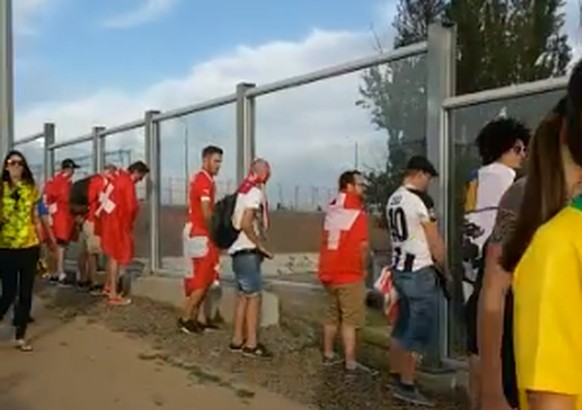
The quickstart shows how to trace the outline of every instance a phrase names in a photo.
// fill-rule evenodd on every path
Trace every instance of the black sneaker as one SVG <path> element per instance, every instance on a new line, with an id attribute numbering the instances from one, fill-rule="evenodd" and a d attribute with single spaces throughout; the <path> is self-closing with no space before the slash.
<path id="1" fill-rule="evenodd" d="M 201 333 L 205 330 L 204 329 L 200 327 L 197 323 L 191 320 L 184 320 L 180 317 L 177 321 L 177 325 L 180 331 L 187 334 L 197 333 Z"/>
<path id="2" fill-rule="evenodd" d="M 259 358 L 268 359 L 273 357 L 273 354 L 267 350 L 265 346 L 259 343 L 256 347 L 252 348 L 246 347 L 246 346 L 242 348 L 242 352 L 243 356 L 251 358 Z"/>

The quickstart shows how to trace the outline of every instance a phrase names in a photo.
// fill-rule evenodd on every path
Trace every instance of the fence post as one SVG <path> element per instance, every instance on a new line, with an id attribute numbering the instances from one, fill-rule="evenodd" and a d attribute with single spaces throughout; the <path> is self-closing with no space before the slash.
<path id="1" fill-rule="evenodd" d="M 426 122 L 427 156 L 439 171 L 438 185 L 432 187 L 431 193 L 435 201 L 441 233 L 446 237 L 449 223 L 448 212 L 448 163 L 449 139 L 444 130 L 442 105 L 444 100 L 453 95 L 456 82 L 455 74 L 456 52 L 456 28 L 452 23 L 438 22 L 429 26 L 428 49 L 426 65 L 427 69 L 427 118 Z M 440 298 L 439 304 L 438 329 L 432 342 L 424 364 L 428 371 L 441 372 L 449 370 L 443 365 L 443 359 L 449 355 L 448 324 L 448 307 L 444 298 Z"/>
<path id="2" fill-rule="evenodd" d="M 254 97 L 249 98 L 245 93 L 256 85 L 249 83 L 239 83 L 236 87 L 237 100 L 236 103 L 236 124 L 237 156 L 237 184 L 240 184 L 245 177 L 248 169 L 255 155 L 255 108 Z"/>
<path id="3" fill-rule="evenodd" d="M 150 173 L 147 186 L 147 197 L 149 205 L 150 235 L 150 255 L 149 264 L 150 272 L 154 272 L 161 267 L 160 252 L 160 219 L 161 197 L 161 176 L 160 145 L 160 131 L 159 122 L 154 120 L 155 115 L 159 114 L 159 111 L 150 110 L 145 113 L 145 138 L 146 160 L 150 169 Z"/>
<path id="4" fill-rule="evenodd" d="M 48 181 L 53 175 L 55 171 L 55 159 L 54 150 L 52 146 L 55 142 L 55 125 L 52 123 L 45 123 L 43 127 L 44 143 L 44 182 Z"/>
<path id="5" fill-rule="evenodd" d="M 98 173 L 104 169 L 104 137 L 101 136 L 101 134 L 106 128 L 101 126 L 97 126 L 92 128 L 93 162 L 93 173 Z"/>
<path id="6" fill-rule="evenodd" d="M 14 105 L 13 84 L 14 80 L 13 71 L 14 66 L 13 59 L 13 17 L 12 0 L 5 0 L 0 2 L 0 157 L 4 157 L 13 147 L 14 143 Z"/>

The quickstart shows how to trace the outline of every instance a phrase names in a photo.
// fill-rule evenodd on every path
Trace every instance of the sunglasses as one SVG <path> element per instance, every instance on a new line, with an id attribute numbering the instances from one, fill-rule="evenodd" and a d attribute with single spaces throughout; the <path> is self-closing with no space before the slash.
<path id="1" fill-rule="evenodd" d="M 14 160 L 8 160 L 7 163 L 8 166 L 12 166 L 16 167 L 17 166 L 21 167 L 25 164 L 24 163 L 22 160 L 18 160 L 12 159 Z"/>

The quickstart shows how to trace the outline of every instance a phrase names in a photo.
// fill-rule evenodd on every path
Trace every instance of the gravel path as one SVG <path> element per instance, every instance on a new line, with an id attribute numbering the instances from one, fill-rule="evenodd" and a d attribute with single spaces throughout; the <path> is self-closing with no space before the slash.
<path id="1" fill-rule="evenodd" d="M 239 383 L 258 386 L 314 409 L 336 410 L 347 409 L 406 409 L 411 408 L 395 402 L 392 398 L 384 376 L 374 379 L 345 380 L 341 368 L 324 369 L 320 364 L 320 337 L 314 323 L 315 317 L 306 319 L 300 315 L 305 312 L 297 307 L 304 304 L 291 297 L 282 298 L 282 327 L 263 330 L 261 339 L 275 354 L 274 360 L 258 361 L 247 359 L 228 351 L 229 329 L 199 336 L 185 335 L 177 331 L 175 324 L 176 313 L 174 309 L 146 299 L 137 298 L 131 306 L 120 308 L 111 308 L 97 298 L 68 289 L 46 288 L 39 290 L 39 295 L 47 306 L 58 314 L 62 320 L 70 320 L 78 316 L 84 316 L 90 322 L 103 324 L 113 330 L 141 339 L 158 352 L 152 359 L 163 361 L 187 369 L 201 380 L 220 386 L 233 386 Z M 379 368 L 384 368 L 386 353 L 383 349 L 365 346 L 360 353 L 364 362 Z M 461 409 L 466 408 L 458 393 L 455 397 L 443 396 L 435 397 L 438 409 Z M 254 395 L 253 390 L 242 394 Z"/>

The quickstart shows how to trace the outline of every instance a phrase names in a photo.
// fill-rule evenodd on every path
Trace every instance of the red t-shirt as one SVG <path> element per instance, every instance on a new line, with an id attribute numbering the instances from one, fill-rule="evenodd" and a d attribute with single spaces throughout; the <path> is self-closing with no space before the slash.
<path id="1" fill-rule="evenodd" d="M 362 252 L 362 245 L 368 241 L 368 227 L 367 218 L 362 201 L 356 194 L 340 192 L 336 198 L 330 203 L 326 211 L 319 261 L 319 279 L 323 284 L 337 285 L 354 283 L 364 279 L 366 268 L 364 264 Z"/>
<path id="2" fill-rule="evenodd" d="M 188 221 L 192 224 L 190 234 L 190 236 L 209 236 L 208 231 L 202 210 L 202 203 L 205 202 L 209 204 L 211 212 L 213 208 L 215 200 L 215 185 L 213 177 L 204 170 L 201 170 L 193 176 L 190 183 L 189 196 L 189 212 Z"/>
<path id="3" fill-rule="evenodd" d="M 106 179 L 102 174 L 97 174 L 92 176 L 89 182 L 88 189 L 88 199 L 89 209 L 87 217 L 87 221 L 91 222 L 95 222 L 96 218 L 96 212 L 100 204 L 99 199 L 99 194 L 104 191 Z"/>

